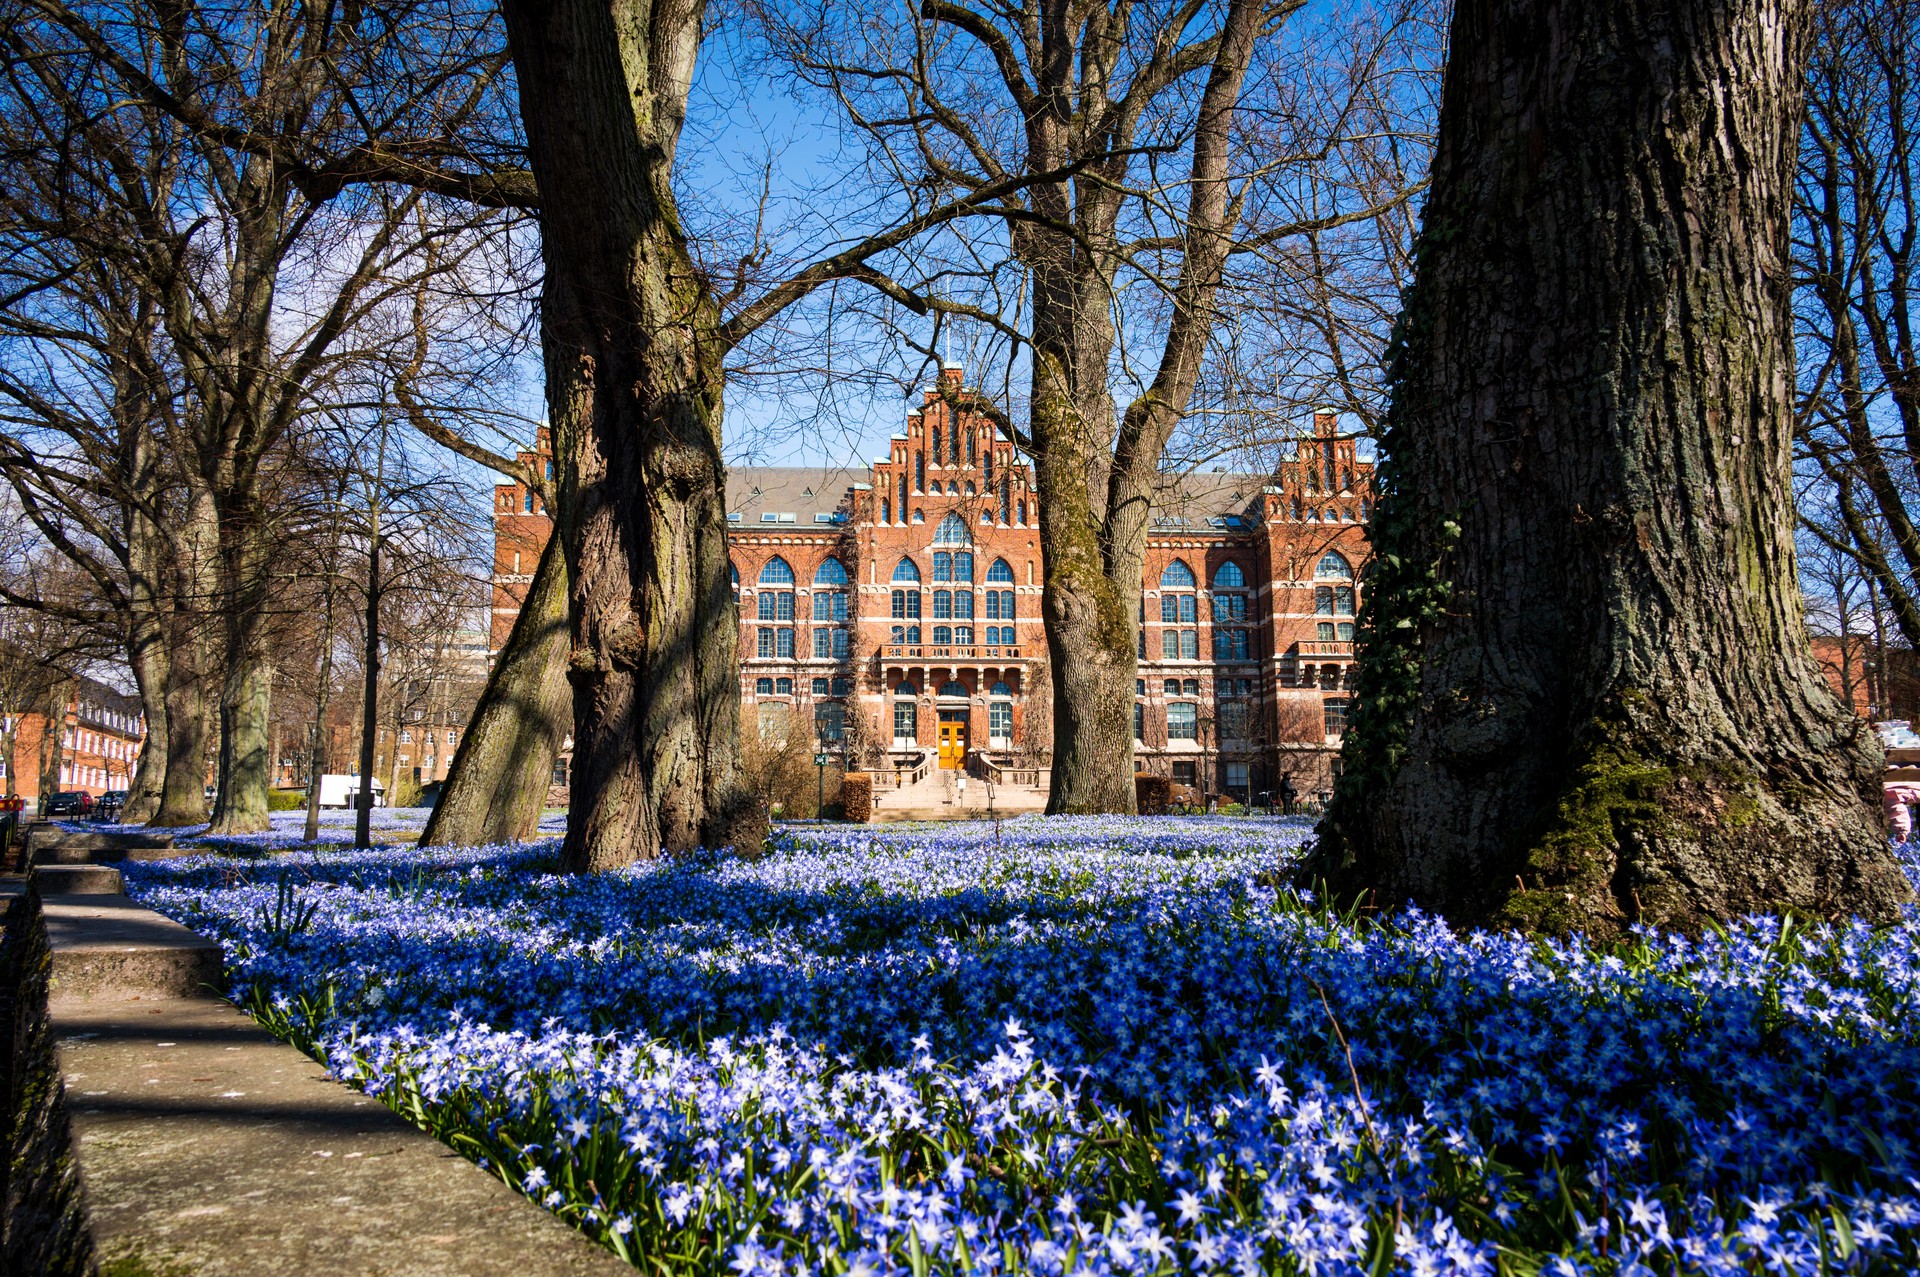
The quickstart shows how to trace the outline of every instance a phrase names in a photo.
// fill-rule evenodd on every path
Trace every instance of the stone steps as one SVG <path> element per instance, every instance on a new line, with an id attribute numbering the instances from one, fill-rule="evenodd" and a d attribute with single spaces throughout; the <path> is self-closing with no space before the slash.
<path id="1" fill-rule="evenodd" d="M 330 1080 L 322 1067 L 225 1001 L 220 947 L 122 895 L 120 870 L 78 859 L 83 853 L 114 861 L 157 849 L 89 840 L 87 845 L 58 840 L 58 858 L 37 859 L 31 876 L 0 880 L 10 933 L 37 902 L 45 939 L 40 1034 L 50 1036 L 72 1151 L 82 1189 L 83 1239 L 105 1270 L 212 1277 L 279 1277 L 283 1274 L 354 1274 L 369 1277 L 618 1277 L 632 1268 L 364 1094 Z M 15 1144 L 15 1153 L 44 1155 L 46 1146 Z"/>

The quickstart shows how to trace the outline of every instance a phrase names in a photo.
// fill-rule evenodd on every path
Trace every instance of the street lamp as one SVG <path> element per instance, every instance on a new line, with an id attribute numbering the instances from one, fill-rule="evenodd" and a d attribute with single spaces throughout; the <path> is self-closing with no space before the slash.
<path id="1" fill-rule="evenodd" d="M 1212 780 L 1211 757 L 1211 737 L 1216 720 L 1211 713 L 1203 712 L 1197 716 L 1197 725 L 1201 740 L 1203 756 L 1202 799 L 1203 811 L 1211 811 L 1211 784 Z"/>

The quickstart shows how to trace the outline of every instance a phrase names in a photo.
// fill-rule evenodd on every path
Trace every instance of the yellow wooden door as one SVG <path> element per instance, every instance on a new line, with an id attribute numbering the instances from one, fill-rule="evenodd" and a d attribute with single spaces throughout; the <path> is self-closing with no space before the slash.
<path id="1" fill-rule="evenodd" d="M 963 766 L 966 749 L 966 724 L 962 722 L 942 721 L 939 725 L 939 766 L 946 769 L 955 769 Z"/>

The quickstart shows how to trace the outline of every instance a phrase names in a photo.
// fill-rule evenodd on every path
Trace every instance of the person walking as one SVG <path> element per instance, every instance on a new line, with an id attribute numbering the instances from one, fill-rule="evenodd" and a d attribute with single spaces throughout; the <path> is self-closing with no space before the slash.
<path id="1" fill-rule="evenodd" d="M 1283 813 L 1289 815 L 1294 814 L 1298 795 L 1289 775 L 1283 775 L 1279 783 L 1277 792 L 1283 808 Z"/>

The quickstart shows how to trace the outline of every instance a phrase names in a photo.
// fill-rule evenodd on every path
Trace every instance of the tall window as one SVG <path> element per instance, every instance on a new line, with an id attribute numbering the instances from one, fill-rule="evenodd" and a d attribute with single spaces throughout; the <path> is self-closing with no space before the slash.
<path id="1" fill-rule="evenodd" d="M 971 583 L 974 578 L 974 562 L 972 554 L 966 551 L 958 551 L 953 554 L 953 581 L 958 582 Z"/>
<path id="2" fill-rule="evenodd" d="M 1161 599 L 1161 621 L 1167 624 L 1195 624 L 1197 620 L 1197 596 L 1193 594 L 1164 594 Z"/>
<path id="3" fill-rule="evenodd" d="M 937 465 L 942 454 L 942 446 L 944 438 L 942 428 L 937 424 L 932 427 L 931 434 L 933 454 Z"/>
<path id="4" fill-rule="evenodd" d="M 948 646 L 952 644 L 953 640 L 951 627 L 943 625 L 937 625 L 932 628 L 932 643 L 937 646 Z"/>
<path id="5" fill-rule="evenodd" d="M 951 620 L 953 616 L 953 591 L 942 589 L 933 592 L 932 600 L 933 606 L 933 617 L 937 620 Z"/>
<path id="6" fill-rule="evenodd" d="M 1013 717 L 1011 700 L 991 700 L 989 706 L 989 737 L 998 740 L 1010 740 L 1012 733 Z"/>
<path id="7" fill-rule="evenodd" d="M 1168 725 L 1168 736 L 1170 740 L 1197 740 L 1197 708 L 1194 704 L 1185 702 L 1174 702 L 1167 705 Z"/>
<path id="8" fill-rule="evenodd" d="M 1015 593 L 1012 589 L 1000 590 L 988 589 L 985 593 L 986 618 L 990 620 L 1015 620 Z"/>
<path id="9" fill-rule="evenodd" d="M 1000 481 L 999 508 L 999 519 L 1002 525 L 1010 523 L 1011 503 L 1011 476 L 1003 474 Z"/>
<path id="10" fill-rule="evenodd" d="M 914 460 L 914 491 L 925 491 L 925 458 L 924 453 L 916 452 Z"/>
<path id="11" fill-rule="evenodd" d="M 959 620 L 971 620 L 974 615 L 974 596 L 971 590 L 958 590 L 953 593 L 953 618 Z"/>
<path id="12" fill-rule="evenodd" d="M 1249 631 L 1242 629 L 1215 629 L 1213 638 L 1214 659 L 1218 661 L 1244 661 L 1250 659 L 1250 648 Z"/>
<path id="13" fill-rule="evenodd" d="M 1355 612 L 1355 594 L 1352 586 L 1329 586 L 1315 586 L 1316 613 L 1320 615 L 1337 616 L 1352 616 Z"/>
<path id="14" fill-rule="evenodd" d="M 896 698 L 893 711 L 895 741 L 912 741 L 917 735 L 917 690 L 911 682 L 903 682 L 895 688 Z"/>
<path id="15" fill-rule="evenodd" d="M 890 608 L 892 617 L 898 619 L 919 619 L 921 615 L 921 592 L 916 589 L 894 589 L 890 595 Z"/>
<path id="16" fill-rule="evenodd" d="M 1343 735 L 1346 723 L 1346 718 L 1349 702 L 1347 698 L 1327 698 L 1323 703 L 1324 729 L 1327 736 Z"/>

